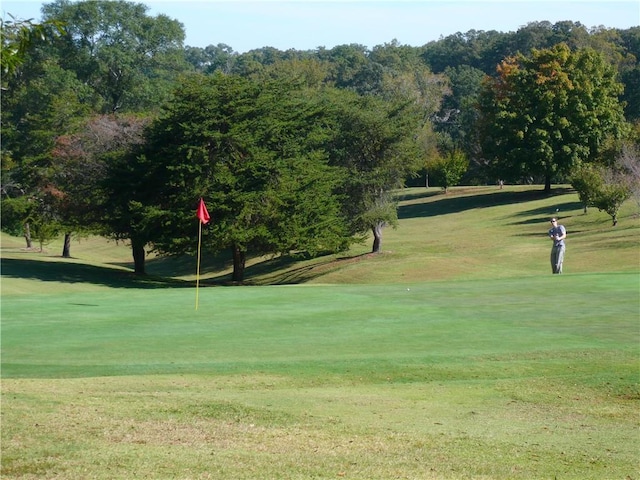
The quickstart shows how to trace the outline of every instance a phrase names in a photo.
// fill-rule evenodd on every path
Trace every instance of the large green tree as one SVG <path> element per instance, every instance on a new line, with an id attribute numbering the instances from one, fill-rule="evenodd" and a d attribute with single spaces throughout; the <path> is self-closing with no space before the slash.
<path id="1" fill-rule="evenodd" d="M 82 83 L 90 86 L 102 98 L 101 113 L 126 112 L 154 109 L 165 100 L 177 75 L 187 68 L 183 47 L 185 34 L 181 23 L 162 14 L 154 17 L 147 15 L 148 7 L 143 4 L 120 0 L 113 1 L 97 0 L 74 2 L 67 0 L 57 0 L 42 7 L 44 19 L 64 22 L 67 34 L 61 37 L 48 53 L 57 57 L 62 68 L 73 72 Z"/>
<path id="2" fill-rule="evenodd" d="M 25 196 L 33 200 L 32 205 L 46 203 L 49 207 L 32 212 L 30 216 L 44 226 L 46 219 L 37 220 L 37 212 L 47 212 L 46 218 L 55 219 L 55 206 L 50 203 L 57 198 L 50 194 L 55 183 L 52 176 L 56 168 L 55 161 L 51 154 L 57 137 L 75 128 L 81 119 L 91 111 L 91 93 L 88 88 L 80 83 L 71 72 L 63 70 L 54 61 L 44 61 L 36 65 L 30 63 L 21 76 L 20 81 L 10 81 L 11 86 L 2 97 L 2 186 L 3 196 L 10 197 Z M 28 226 L 25 222 L 27 246 L 30 246 Z"/>
<path id="3" fill-rule="evenodd" d="M 351 219 L 351 227 L 354 234 L 373 233 L 372 253 L 381 252 L 383 228 L 387 225 L 394 226 L 397 222 L 397 209 L 393 194 L 395 190 L 404 186 L 405 181 L 424 165 L 424 155 L 418 140 L 422 122 L 423 111 L 416 99 L 400 95 L 393 95 L 388 99 L 371 95 L 361 96 L 348 91 L 339 91 L 337 99 L 331 104 L 337 129 L 327 148 L 333 165 L 340 166 L 346 173 L 341 192 L 345 199 L 343 206 L 346 216 Z"/>
<path id="4" fill-rule="evenodd" d="M 146 147 L 135 155 L 114 164 L 110 206 L 113 212 L 111 223 L 114 233 L 129 237 L 132 242 L 137 271 L 142 274 L 145 244 L 161 253 L 195 253 L 195 211 L 199 196 L 204 198 L 213 220 L 203 231 L 203 248 L 205 252 L 229 250 L 233 259 L 233 281 L 243 281 L 247 257 L 296 252 L 314 253 L 340 250 L 348 245 L 350 237 L 335 192 L 339 170 L 329 166 L 324 147 L 329 130 L 324 120 L 323 103 L 316 97 L 319 92 L 300 89 L 278 82 L 260 82 L 219 73 L 209 77 L 195 76 L 184 79 L 173 100 L 148 132 Z"/>
<path id="5" fill-rule="evenodd" d="M 24 87 L 24 65 L 30 60 L 30 53 L 39 45 L 43 45 L 63 33 L 63 25 L 57 21 L 49 21 L 41 23 L 16 18 L 9 14 L 9 20 L 0 19 L 0 38 L 1 96 L 2 128 L 1 166 L 2 228 L 13 233 L 23 232 L 28 248 L 31 248 L 31 224 L 38 221 L 39 227 L 35 233 L 42 238 L 45 231 L 52 232 L 55 228 L 47 228 L 51 215 L 38 215 L 48 210 L 42 208 L 46 194 L 35 186 L 32 177 L 34 168 L 25 169 L 20 152 L 21 147 L 25 147 L 37 156 L 41 151 L 37 147 L 40 140 L 47 144 L 50 137 L 47 126 L 38 125 L 37 114 L 41 111 L 41 103 L 36 98 L 41 91 L 27 92 Z M 54 118 L 57 112 L 51 112 L 44 124 L 56 124 Z M 46 82 L 51 79 L 39 74 L 40 84 L 47 89 Z M 64 103 L 60 108 L 65 114 L 74 108 Z M 28 122 L 25 117 L 26 111 L 32 114 Z M 54 89 L 61 87 L 53 78 Z M 25 131 L 30 130 L 34 135 L 24 135 Z M 25 107 L 25 103 L 31 103 L 31 108 Z M 35 182 L 41 186 L 43 182 Z M 21 106 L 20 99 L 24 100 Z"/>
<path id="6" fill-rule="evenodd" d="M 622 91 L 622 86 L 616 79 L 616 70 L 591 48 L 572 52 L 566 44 L 560 44 L 550 49 L 533 50 L 529 56 L 520 54 L 505 60 L 498 66 L 498 75 L 487 81 L 480 97 L 481 118 L 479 124 L 482 152 L 499 177 L 516 182 L 524 177 L 544 178 L 545 191 L 550 191 L 552 180 L 564 180 L 581 162 L 596 160 L 608 135 L 619 136 L 624 129 L 623 107 L 618 98 Z"/>
<path id="7" fill-rule="evenodd" d="M 330 120 L 331 134 L 327 136 L 326 150 L 334 166 L 340 167 L 344 174 L 339 190 L 345 215 L 350 221 L 351 232 L 356 236 L 373 234 L 372 252 L 381 252 L 383 228 L 387 225 L 395 226 L 397 222 L 397 204 L 395 200 L 395 190 L 404 186 L 406 180 L 413 176 L 425 163 L 432 115 L 439 109 L 443 95 L 448 86 L 443 75 L 435 75 L 419 62 L 417 55 L 407 55 L 407 49 L 394 43 L 376 50 L 376 58 L 385 64 L 378 64 L 383 70 L 382 76 L 363 93 L 351 86 L 338 89 L 321 88 L 322 80 L 330 66 L 327 61 L 307 60 L 292 60 L 277 63 L 263 72 L 266 77 L 319 89 L 325 99 L 324 111 Z M 359 51 L 352 46 L 346 52 Z"/>

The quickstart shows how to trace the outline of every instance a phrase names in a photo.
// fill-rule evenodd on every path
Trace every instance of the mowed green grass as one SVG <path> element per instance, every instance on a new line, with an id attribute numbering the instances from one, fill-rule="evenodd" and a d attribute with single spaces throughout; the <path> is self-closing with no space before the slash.
<path id="1" fill-rule="evenodd" d="M 78 247 L 73 261 L 64 261 L 49 253 L 22 252 L 17 241 L 3 237 L 2 322 L 2 478 L 197 479 L 211 478 L 506 479 L 569 478 L 582 479 L 639 478 L 640 377 L 640 281 L 638 261 L 639 221 L 629 205 L 615 230 L 595 212 L 568 211 L 564 222 L 572 234 L 565 276 L 549 275 L 546 233 L 548 209 L 575 203 L 570 192 L 551 199 L 523 189 L 504 193 L 524 200 L 515 202 L 488 197 L 485 205 L 469 209 L 466 190 L 445 198 L 417 190 L 405 200 L 399 229 L 387 231 L 383 256 L 369 257 L 356 250 L 351 255 L 282 265 L 272 272 L 262 263 L 253 263 L 256 283 L 299 281 L 298 285 L 211 286 L 228 275 L 219 264 L 209 264 L 196 311 L 195 290 L 180 262 L 151 262 L 152 277 L 142 282 L 132 278 L 112 248 L 104 251 L 105 263 Z M 173 264 L 177 281 L 156 276 Z"/>

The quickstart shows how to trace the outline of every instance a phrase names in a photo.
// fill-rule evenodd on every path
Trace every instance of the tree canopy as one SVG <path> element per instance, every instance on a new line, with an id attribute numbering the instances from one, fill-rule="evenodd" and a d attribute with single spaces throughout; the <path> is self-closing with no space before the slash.
<path id="1" fill-rule="evenodd" d="M 143 4 L 123 0 L 109 1 L 102 0 L 77 2 L 66 0 L 57 0 L 50 4 L 45 4 L 43 11 L 45 19 L 56 19 L 66 24 L 66 33 L 55 46 L 55 52 L 61 67 L 74 72 L 80 82 L 90 86 L 101 100 L 100 113 L 123 111 L 137 111 L 154 108 L 163 102 L 175 79 L 173 72 L 186 69 L 183 48 L 185 34 L 181 24 L 165 15 L 147 16 L 148 7 Z"/>
<path id="2" fill-rule="evenodd" d="M 565 179 L 581 162 L 596 160 L 607 135 L 622 136 L 624 122 L 623 109 L 618 99 L 623 87 L 617 80 L 615 69 L 605 61 L 601 55 L 590 48 L 572 52 L 566 44 L 559 44 L 551 49 L 533 50 L 529 57 L 522 54 L 504 60 L 498 68 L 498 76 L 487 80 L 481 96 L 480 110 L 482 117 L 479 123 L 483 154 L 492 165 L 499 178 L 518 180 L 526 176 L 543 177 L 546 191 L 550 190 L 552 179 Z"/>
<path id="3" fill-rule="evenodd" d="M 142 243 L 152 243 L 155 249 L 164 253 L 194 253 L 193 234 L 195 205 L 200 197 L 204 197 L 213 220 L 203 233 L 203 246 L 211 252 L 230 249 L 234 262 L 233 280 L 243 281 L 247 254 L 258 255 L 297 252 L 313 253 L 338 250 L 349 244 L 349 233 L 334 191 L 340 178 L 336 168 L 329 165 L 324 146 L 331 127 L 322 110 L 323 102 L 320 94 L 279 83 L 260 83 L 238 76 L 218 74 L 209 77 L 193 76 L 184 78 L 179 89 L 161 117 L 151 126 L 145 146 L 134 158 L 125 158 L 115 164 L 111 204 L 119 206 L 117 221 L 129 218 L 128 235 L 142 235 Z M 121 178 L 128 178 L 123 186 Z"/>

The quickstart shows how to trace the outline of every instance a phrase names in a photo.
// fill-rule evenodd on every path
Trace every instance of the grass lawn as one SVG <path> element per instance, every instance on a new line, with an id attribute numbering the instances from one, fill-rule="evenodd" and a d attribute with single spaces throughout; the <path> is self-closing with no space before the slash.
<path id="1" fill-rule="evenodd" d="M 152 260 L 150 280 L 133 279 L 115 247 L 105 248 L 102 262 L 75 244 L 76 260 L 63 261 L 50 253 L 23 253 L 18 240 L 2 237 L 2 479 L 114 479 L 317 479 L 340 478 L 375 479 L 640 479 L 640 282 L 638 256 L 640 224 L 629 206 L 615 231 L 595 212 L 583 216 L 570 192 L 550 199 L 525 190 L 504 192 L 511 200 L 466 191 L 447 197 L 416 191 L 402 202 L 400 228 L 386 232 L 384 254 L 373 259 L 354 250 L 351 256 L 292 263 L 276 259 L 252 263 L 254 285 L 238 287 L 213 286 L 229 273 L 219 264 L 208 264 L 197 311 L 188 269 L 175 261 Z M 545 218 L 561 204 L 570 236 L 566 275 L 549 274 Z M 265 283 L 284 283 L 288 279 L 302 284 L 258 286 Z M 173 279 L 159 276 L 174 267 Z"/>

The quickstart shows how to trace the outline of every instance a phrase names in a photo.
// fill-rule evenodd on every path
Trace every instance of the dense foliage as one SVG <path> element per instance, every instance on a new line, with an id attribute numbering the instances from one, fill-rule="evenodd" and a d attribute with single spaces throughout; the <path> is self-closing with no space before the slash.
<path id="1" fill-rule="evenodd" d="M 194 253 L 194 212 L 198 197 L 204 197 L 213 220 L 205 229 L 203 243 L 210 250 L 230 249 L 234 262 L 234 280 L 242 281 L 247 254 L 260 255 L 298 251 L 313 253 L 338 250 L 349 243 L 347 223 L 341 214 L 338 198 L 333 192 L 341 177 L 329 163 L 323 146 L 332 129 L 319 95 L 314 98 L 306 90 L 278 83 L 259 83 L 240 76 L 217 73 L 207 77 L 196 75 L 184 78 L 172 101 L 148 131 L 146 144 L 137 152 L 112 163 L 109 204 L 116 214 L 110 217 L 113 230 L 131 238 L 142 236 L 139 247 L 151 242 L 161 253 Z"/>
<path id="2" fill-rule="evenodd" d="M 607 137 L 621 138 L 624 130 L 624 118 L 618 97 L 622 92 L 622 85 L 616 81 L 614 68 L 606 63 L 602 56 L 590 49 L 583 49 L 573 53 L 566 44 L 559 44 L 551 49 L 533 50 L 529 58 L 521 54 L 504 60 L 498 68 L 498 76 L 486 81 L 481 97 L 480 108 L 482 117 L 479 123 L 482 152 L 500 178 L 515 181 L 528 176 L 545 178 L 545 190 L 550 191 L 552 179 L 564 179 L 584 162 L 597 160 Z"/>
<path id="3" fill-rule="evenodd" d="M 624 30 L 586 27 L 575 22 L 533 22 L 514 32 L 479 31 L 459 32 L 415 48 L 393 41 L 370 48 L 355 44 L 305 51 L 260 48 L 241 54 L 225 43 L 201 48 L 184 46 L 183 25 L 163 15 L 150 17 L 144 4 L 122 1 L 55 1 L 43 7 L 41 23 L 14 21 L 2 23 L 2 228 L 40 235 L 90 231 L 131 242 L 137 273 L 143 273 L 146 249 L 171 254 L 192 253 L 194 213 L 197 200 L 204 196 L 215 220 L 204 230 L 204 245 L 210 251 L 229 250 L 234 260 L 234 278 L 241 281 L 247 256 L 271 254 L 312 254 L 339 250 L 373 232 L 373 252 L 381 251 L 382 228 L 398 221 L 393 192 L 420 174 L 445 189 L 461 181 L 479 184 L 498 180 L 560 182 L 579 178 L 579 168 L 587 164 L 611 166 L 622 152 L 637 151 L 629 126 L 640 121 L 640 27 Z M 615 192 L 624 177 L 617 174 L 607 189 Z"/>

